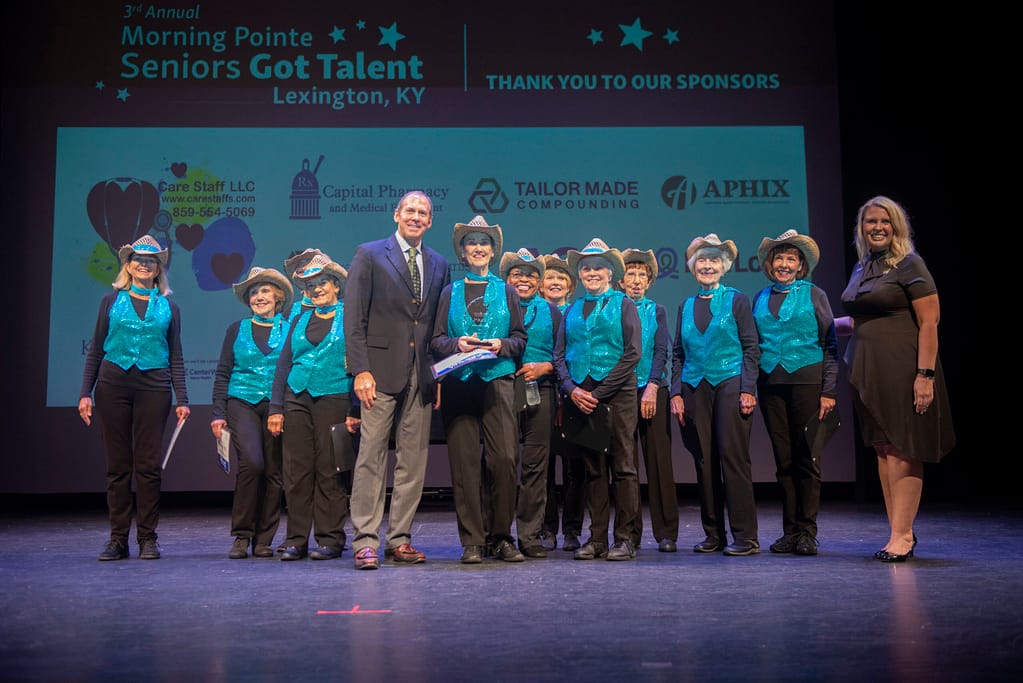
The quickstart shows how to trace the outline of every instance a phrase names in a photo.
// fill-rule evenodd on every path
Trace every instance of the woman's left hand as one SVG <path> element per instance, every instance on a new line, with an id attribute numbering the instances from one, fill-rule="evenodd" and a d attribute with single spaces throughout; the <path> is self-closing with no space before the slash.
<path id="1" fill-rule="evenodd" d="M 744 392 L 740 392 L 740 410 L 743 415 L 751 415 L 757 404 L 757 400 L 754 394 Z"/>
<path id="2" fill-rule="evenodd" d="M 914 408 L 916 413 L 921 415 L 925 414 L 933 401 L 934 397 L 934 379 L 916 375 L 913 387 L 914 395 Z"/>
<path id="3" fill-rule="evenodd" d="M 187 406 L 178 406 L 176 409 L 176 413 L 178 420 L 178 425 L 183 424 L 187 420 L 190 415 L 190 408 Z"/>
<path id="4" fill-rule="evenodd" d="M 361 419 L 349 416 L 346 419 L 346 427 L 347 431 L 351 434 L 355 434 L 359 429 L 361 425 Z"/>

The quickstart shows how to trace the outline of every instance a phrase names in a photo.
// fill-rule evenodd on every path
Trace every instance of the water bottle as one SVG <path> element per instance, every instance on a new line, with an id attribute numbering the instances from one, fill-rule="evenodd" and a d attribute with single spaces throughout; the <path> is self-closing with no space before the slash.
<path id="1" fill-rule="evenodd" d="M 535 380 L 529 380 L 525 382 L 525 397 L 527 406 L 536 406 L 541 404 L 541 398 L 537 381 Z"/>

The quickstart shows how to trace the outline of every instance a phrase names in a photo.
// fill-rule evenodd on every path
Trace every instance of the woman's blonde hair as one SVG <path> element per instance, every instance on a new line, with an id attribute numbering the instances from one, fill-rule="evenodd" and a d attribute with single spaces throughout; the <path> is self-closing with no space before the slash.
<path id="1" fill-rule="evenodd" d="M 891 243 L 884 261 L 889 267 L 895 267 L 908 255 L 915 252 L 915 248 L 912 238 L 912 230 L 907 213 L 901 205 L 888 197 L 879 195 L 870 199 L 861 206 L 857 214 L 856 224 L 854 228 L 854 244 L 860 261 L 865 262 L 870 256 L 870 249 L 863 235 L 863 221 L 866 211 L 872 207 L 877 207 L 886 211 L 890 218 L 893 234 Z"/>
<path id="2" fill-rule="evenodd" d="M 154 285 L 159 291 L 161 295 L 166 296 L 172 294 L 166 269 L 162 263 L 157 260 L 159 267 L 159 272 L 154 278 Z M 127 270 L 130 259 L 123 263 L 112 285 L 115 290 L 128 290 L 133 280 Z"/>

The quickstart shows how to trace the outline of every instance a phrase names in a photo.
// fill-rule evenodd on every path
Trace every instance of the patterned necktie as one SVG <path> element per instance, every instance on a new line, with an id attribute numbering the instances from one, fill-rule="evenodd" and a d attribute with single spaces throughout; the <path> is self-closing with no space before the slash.
<path id="1" fill-rule="evenodd" d="M 409 257 L 408 264 L 412 283 L 412 287 L 416 297 L 419 298 L 421 291 L 421 277 L 416 257 L 417 255 L 417 251 L 415 247 L 409 247 L 408 252 Z"/>

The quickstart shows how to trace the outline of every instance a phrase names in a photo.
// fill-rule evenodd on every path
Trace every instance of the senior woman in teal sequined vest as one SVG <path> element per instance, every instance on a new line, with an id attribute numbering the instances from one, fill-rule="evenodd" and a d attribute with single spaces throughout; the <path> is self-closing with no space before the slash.
<path id="1" fill-rule="evenodd" d="M 516 547 L 510 530 L 515 516 L 518 442 L 518 415 L 514 405 L 514 373 L 527 341 L 517 292 L 489 270 L 503 247 L 503 235 L 499 225 L 488 225 L 481 215 L 468 222 L 454 225 L 453 247 L 461 262 L 469 267 L 465 277 L 446 286 L 440 296 L 431 347 L 436 358 L 445 358 L 456 353 L 484 349 L 496 354 L 495 358 L 476 361 L 446 375 L 441 384 L 441 411 L 446 434 L 459 537 L 463 547 L 462 564 L 482 563 L 484 544 L 489 542 L 491 554 L 506 562 L 519 562 L 525 559 Z M 483 472 L 480 455 L 481 430 L 483 443 Z M 488 488 L 481 500 L 481 487 L 484 480 Z"/>
<path id="2" fill-rule="evenodd" d="M 761 358 L 758 385 L 760 406 L 776 463 L 776 477 L 782 491 L 782 535 L 769 548 L 775 553 L 817 554 L 817 518 L 820 505 L 821 471 L 818 453 L 812 450 L 806 438 L 806 426 L 811 419 L 822 422 L 835 407 L 837 391 L 837 338 L 833 314 L 826 293 L 807 279 L 819 260 L 819 247 L 812 238 L 790 229 L 775 239 L 764 237 L 758 250 L 758 259 L 764 272 L 773 284 L 761 290 L 754 299 L 753 312 L 760 339 Z"/>
<path id="3" fill-rule="evenodd" d="M 731 267 L 739 252 L 731 240 L 721 241 L 715 233 L 694 239 L 686 250 L 687 264 L 700 288 L 699 292 L 680 303 L 673 352 L 671 410 L 680 424 L 683 443 L 694 457 L 703 529 L 707 537 L 693 547 L 696 553 L 710 553 L 723 550 L 726 555 L 745 556 L 760 553 L 749 447 L 760 357 L 758 337 L 749 299 L 739 290 L 721 284 L 720 279 Z M 727 545 L 725 509 L 734 541 Z"/>
<path id="4" fill-rule="evenodd" d="M 641 521 L 641 506 L 636 468 L 634 435 L 637 423 L 637 383 L 635 370 L 640 360 L 642 347 L 642 327 L 635 304 L 610 283 L 623 280 L 625 268 L 620 252 L 596 237 L 581 250 L 569 250 L 568 255 L 569 268 L 576 273 L 585 290 L 585 296 L 574 301 L 565 312 L 555 346 L 555 365 L 565 400 L 565 409 L 591 414 L 602 404 L 610 407 L 610 442 L 606 452 L 579 447 L 585 469 L 585 504 L 590 514 L 590 537 L 573 555 L 574 559 L 625 561 L 635 558 L 634 536 Z M 608 547 L 610 512 L 609 485 L 614 491 L 615 516 L 612 548 Z"/>
<path id="5" fill-rule="evenodd" d="M 287 505 L 287 534 L 281 559 L 287 561 L 300 560 L 307 556 L 317 560 L 337 559 L 341 556 L 346 540 L 344 525 L 349 513 L 349 474 L 339 476 L 331 444 L 331 425 L 346 424 L 350 433 L 356 430 L 356 420 L 348 416 L 353 378 L 346 373 L 343 325 L 344 306 L 338 298 L 348 273 L 327 255 L 321 254 L 314 257 L 297 276 L 315 307 L 293 320 L 276 369 L 267 424 L 270 432 L 276 436 L 283 433 L 283 480 Z M 310 530 L 318 546 L 308 550 Z"/>
<path id="6" fill-rule="evenodd" d="M 132 473 L 135 479 L 136 532 L 141 559 L 159 559 L 161 555 L 157 539 L 162 472 L 161 453 L 166 419 L 171 407 L 171 388 L 177 400 L 176 414 L 180 424 L 190 415 L 180 337 L 180 310 L 168 297 L 171 292 L 167 277 L 168 251 L 148 234 L 119 250 L 121 269 L 113 285 L 115 291 L 103 297 L 84 369 L 78 413 L 87 426 L 91 424 L 94 388 L 104 439 L 107 474 L 107 498 L 111 535 L 98 559 L 105 561 L 128 558 L 128 539 L 132 517 Z"/>
<path id="7" fill-rule="evenodd" d="M 545 273 L 544 260 L 535 257 L 525 248 L 516 252 L 507 252 L 502 256 L 500 266 L 501 277 L 516 289 L 528 339 L 517 374 L 522 380 L 535 382 L 540 400 L 538 404 L 528 405 L 519 413 L 520 429 L 522 436 L 521 462 L 516 519 L 516 529 L 520 551 L 530 558 L 546 558 L 548 552 L 542 543 L 541 532 L 547 501 L 547 478 L 554 416 L 556 381 L 553 362 L 555 330 L 560 326 L 561 312 L 539 294 L 539 287 Z"/>
<path id="8" fill-rule="evenodd" d="M 283 316 L 291 302 L 293 290 L 289 279 L 275 269 L 252 267 L 244 279 L 232 287 L 237 298 L 251 310 L 251 317 L 234 322 L 227 329 L 214 379 L 211 429 L 215 438 L 220 439 L 224 429 L 228 430 L 231 440 L 231 451 L 237 466 L 231 521 L 231 533 L 235 538 L 228 555 L 230 559 L 245 559 L 251 546 L 253 556 L 264 558 L 273 556 L 272 543 L 279 524 L 281 511 L 282 467 L 281 439 L 272 435 L 266 428 L 274 374 L 290 326 Z"/>

